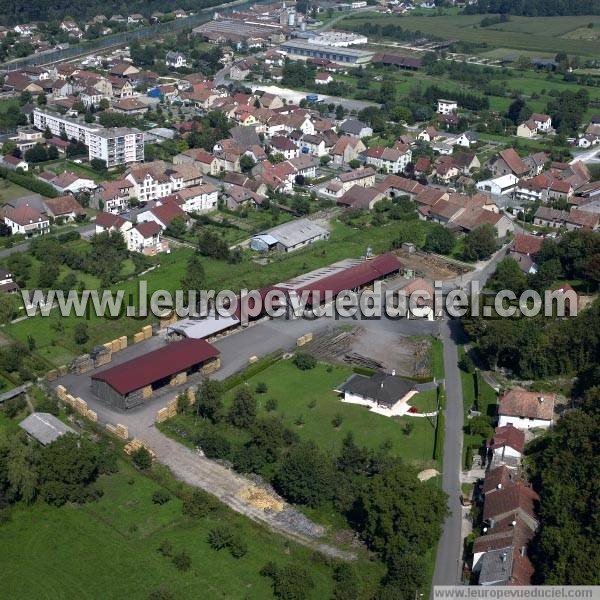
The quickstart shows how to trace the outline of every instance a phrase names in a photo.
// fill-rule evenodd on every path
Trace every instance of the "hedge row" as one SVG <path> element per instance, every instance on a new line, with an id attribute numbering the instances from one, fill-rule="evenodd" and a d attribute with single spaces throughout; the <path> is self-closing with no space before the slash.
<path id="1" fill-rule="evenodd" d="M 20 186 L 47 197 L 53 198 L 58 196 L 58 192 L 49 184 L 38 179 L 31 175 L 25 175 L 4 167 L 0 167 L 0 177 L 8 180 Z"/>
<path id="2" fill-rule="evenodd" d="M 282 359 L 283 354 L 280 350 L 276 352 L 268 355 L 247 367 L 242 371 L 235 374 L 224 380 L 223 385 L 223 390 L 228 391 L 243 383 L 254 376 L 270 367 Z"/>

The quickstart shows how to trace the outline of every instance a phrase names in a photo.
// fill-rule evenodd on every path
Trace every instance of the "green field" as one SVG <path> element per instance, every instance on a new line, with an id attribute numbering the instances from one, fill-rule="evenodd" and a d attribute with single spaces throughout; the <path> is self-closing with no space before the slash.
<path id="1" fill-rule="evenodd" d="M 345 258 L 362 256 L 370 245 L 376 254 L 389 250 L 391 242 L 400 235 L 407 236 L 419 245 L 423 245 L 425 233 L 431 225 L 424 221 L 400 222 L 396 221 L 377 228 L 364 227 L 359 230 L 338 222 L 334 223 L 330 240 L 318 243 L 304 250 L 287 255 L 274 255 L 268 265 L 259 265 L 248 257 L 236 265 L 214 259 L 202 258 L 206 276 L 206 289 L 253 289 L 285 280 L 297 275 Z M 90 339 L 87 344 L 80 346 L 73 341 L 73 329 L 79 318 L 74 315 L 63 318 L 64 332 L 57 334 L 56 321 L 60 318 L 55 308 L 49 317 L 35 316 L 7 326 L 4 333 L 25 343 L 30 335 L 35 339 L 37 353 L 55 365 L 59 366 L 96 345 L 123 335 L 131 336 L 140 329 L 142 325 L 152 321 L 151 317 L 141 320 L 124 317 L 117 319 L 99 318 L 92 313 L 87 320 Z M 159 255 L 160 266 L 144 276 L 150 293 L 159 290 L 177 290 L 184 272 L 187 259 L 193 251 L 187 248 L 179 248 L 166 255 Z M 133 303 L 138 301 L 138 282 L 135 278 L 113 287 L 124 291 L 126 299 L 131 297 Z"/>
<path id="2" fill-rule="evenodd" d="M 181 513 L 181 501 L 172 495 L 170 502 L 161 506 L 153 503 L 150 497 L 161 486 L 122 462 L 119 473 L 99 478 L 98 485 L 105 493 L 98 502 L 55 508 L 39 502 L 30 507 L 18 506 L 13 510 L 10 522 L 0 526 L 3 570 L 0 580 L 0 597 L 38 600 L 103 599 L 118 600 L 125 598 L 147 600 L 151 591 L 162 588 L 171 593 L 170 598 L 272 598 L 270 579 L 260 576 L 259 571 L 269 559 L 281 566 L 289 563 L 304 564 L 309 570 L 315 586 L 309 597 L 314 599 L 330 597 L 332 586 L 331 568 L 310 550 L 293 543 L 224 508 L 202 519 L 192 520 Z M 214 551 L 207 542 L 208 533 L 214 526 L 227 524 L 241 535 L 248 545 L 248 553 L 240 559 L 233 558 L 227 550 Z M 164 539 L 171 541 L 174 551 L 186 550 L 191 558 L 191 570 L 179 572 L 169 559 L 158 553 L 157 548 Z M 361 560 L 359 572 L 364 581 L 376 579 L 381 575 L 379 564 Z"/>
<path id="3" fill-rule="evenodd" d="M 385 445 L 391 455 L 397 456 L 422 468 L 433 466 L 433 427 L 427 418 L 417 417 L 390 418 L 373 413 L 365 407 L 341 402 L 334 389 L 343 383 L 353 372 L 350 367 L 319 363 L 317 367 L 308 373 L 300 370 L 289 360 L 283 360 L 247 381 L 247 385 L 254 390 L 259 382 L 267 383 L 268 391 L 263 394 L 257 394 L 260 412 L 266 412 L 264 407 L 269 397 L 277 400 L 276 414 L 281 415 L 288 426 L 297 432 L 300 437 L 312 440 L 330 455 L 334 456 L 339 452 L 343 438 L 351 431 L 357 444 L 376 450 Z M 430 408 L 435 398 L 435 391 L 416 395 L 408 404 Z M 413 424 L 413 429 L 408 436 L 403 431 L 403 425 L 409 421 Z M 342 417 L 342 424 L 335 428 L 331 421 L 338 415 Z M 232 390 L 224 400 L 225 406 L 230 402 L 236 390 Z M 303 425 L 297 425 L 298 417 L 302 417 Z"/>
<path id="4" fill-rule="evenodd" d="M 0 204 L 4 204 L 9 201 L 25 196 L 30 196 L 35 193 L 5 179 L 0 178 Z"/>
<path id="5" fill-rule="evenodd" d="M 373 13 L 363 13 L 348 18 L 337 25 L 341 28 L 351 28 L 353 24 L 364 22 L 379 23 L 386 25 L 395 24 L 405 30 L 420 31 L 442 38 L 454 38 L 467 42 L 486 45 L 490 48 L 506 48 L 517 50 L 546 52 L 551 51 L 555 53 L 563 51 L 569 54 L 596 57 L 600 55 L 600 40 L 583 41 L 568 38 L 570 32 L 587 27 L 588 23 L 594 23 L 596 27 L 600 27 L 600 16 L 546 17 L 528 17 L 512 16 L 508 22 L 486 27 L 478 26 L 482 19 L 490 15 L 420 16 L 392 16 Z"/>

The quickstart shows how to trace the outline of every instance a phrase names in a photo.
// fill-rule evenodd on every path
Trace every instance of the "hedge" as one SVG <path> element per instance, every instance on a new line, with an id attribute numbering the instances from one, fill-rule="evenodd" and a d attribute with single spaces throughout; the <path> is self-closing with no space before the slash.
<path id="1" fill-rule="evenodd" d="M 47 197 L 53 198 L 58 196 L 58 192 L 51 185 L 36 178 L 30 175 L 24 175 L 11 170 L 4 167 L 0 167 L 0 177 L 8 180 L 20 186 Z"/>
<path id="2" fill-rule="evenodd" d="M 246 367 L 244 370 L 233 375 L 224 380 L 223 385 L 223 391 L 228 391 L 236 387 L 252 377 L 272 366 L 282 358 L 283 354 L 280 350 L 264 357 L 258 361 Z"/>
<path id="3" fill-rule="evenodd" d="M 433 459 L 437 460 L 441 457 L 443 453 L 444 438 L 445 418 L 444 413 L 441 409 L 438 413 L 437 421 L 434 440 Z"/>

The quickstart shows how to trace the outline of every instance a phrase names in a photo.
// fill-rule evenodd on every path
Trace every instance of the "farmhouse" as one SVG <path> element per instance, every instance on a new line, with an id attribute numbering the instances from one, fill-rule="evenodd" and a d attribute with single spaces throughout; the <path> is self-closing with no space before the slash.
<path id="1" fill-rule="evenodd" d="M 490 468 L 497 466 L 504 465 L 510 468 L 517 468 L 523 452 L 525 443 L 525 435 L 523 431 L 511 425 L 496 427 L 493 437 L 487 443 L 487 451 Z"/>
<path id="2" fill-rule="evenodd" d="M 376 373 L 370 377 L 354 374 L 336 390 L 342 397 L 342 402 L 367 406 L 371 411 L 389 417 L 405 413 L 408 400 L 417 393 L 414 382 L 384 373 Z"/>
<path id="3" fill-rule="evenodd" d="M 514 389 L 505 392 L 500 398 L 498 411 L 499 419 L 498 425 L 501 427 L 511 425 L 519 429 L 548 428 L 553 423 L 554 413 L 555 395 L 550 393 L 530 392 L 523 389 Z"/>
<path id="4" fill-rule="evenodd" d="M 208 374 L 220 368 L 219 351 L 205 340 L 184 339 L 167 345 L 151 352 L 92 375 L 92 391 L 99 398 L 111 406 L 122 409 L 130 409 L 140 405 L 151 398 L 154 392 L 168 385 L 179 385 L 187 382 L 187 377 L 198 373 Z"/>

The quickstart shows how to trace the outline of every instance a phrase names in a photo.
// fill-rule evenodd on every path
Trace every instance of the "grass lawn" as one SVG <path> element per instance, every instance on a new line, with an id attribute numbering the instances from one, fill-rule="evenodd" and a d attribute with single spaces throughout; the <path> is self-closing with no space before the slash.
<path id="1" fill-rule="evenodd" d="M 7 180 L 0 177 L 0 204 L 4 204 L 9 201 L 20 197 L 33 195 L 35 193 L 31 191 Z"/>
<path id="2" fill-rule="evenodd" d="M 509 21 L 489 27 L 480 27 L 479 22 L 488 15 L 472 15 L 438 16 L 434 14 L 427 16 L 394 16 L 371 13 L 362 13 L 343 20 L 338 26 L 343 29 L 364 22 L 399 25 L 403 30 L 420 31 L 442 38 L 456 38 L 462 41 L 486 45 L 485 50 L 492 48 L 506 48 L 517 50 L 547 52 L 551 48 L 553 53 L 564 51 L 570 54 L 589 56 L 600 56 L 600 41 L 591 40 L 581 44 L 581 40 L 569 39 L 568 33 L 586 26 L 591 22 L 600 25 L 600 16 L 581 16 L 531 17 L 511 16 Z"/>
<path id="3" fill-rule="evenodd" d="M 206 275 L 207 289 L 253 289 L 282 281 L 317 268 L 345 258 L 362 256 L 370 245 L 375 253 L 388 252 L 391 242 L 401 235 L 406 235 L 420 247 L 424 243 L 426 232 L 432 224 L 422 221 L 412 221 L 408 229 L 405 222 L 397 221 L 378 227 L 365 226 L 358 229 L 338 222 L 333 223 L 330 241 L 317 243 L 304 250 L 287 255 L 275 254 L 267 265 L 260 266 L 250 258 L 246 258 L 240 263 L 231 265 L 226 262 L 208 258 L 202 259 Z M 60 318 L 54 309 L 49 317 L 36 316 L 7 326 L 4 333 L 24 343 L 30 334 L 35 340 L 38 353 L 57 366 L 99 344 L 123 335 L 131 336 L 144 325 L 152 321 L 151 317 L 144 319 L 127 318 L 111 319 L 99 317 L 92 313 L 87 317 L 89 340 L 86 345 L 78 346 L 73 340 L 73 330 L 79 318 L 74 315 L 62 318 L 64 332 L 57 334 L 56 321 Z M 176 291 L 184 274 L 187 260 L 193 251 L 188 248 L 177 248 L 167 255 L 159 255 L 160 266 L 144 276 L 150 293 L 159 290 Z M 138 300 L 138 279 L 133 279 L 117 285 L 112 289 L 122 289 L 133 305 Z"/>
<path id="4" fill-rule="evenodd" d="M 392 455 L 398 456 L 421 468 L 435 466 L 432 456 L 433 452 L 434 430 L 428 419 L 412 417 L 390 418 L 370 412 L 366 407 L 341 402 L 334 390 L 353 372 L 349 367 L 319 363 L 316 368 L 308 372 L 299 370 L 290 360 L 283 360 L 246 381 L 252 391 L 260 381 L 267 384 L 267 393 L 256 395 L 259 403 L 259 413 L 266 414 L 265 405 L 268 398 L 277 399 L 276 414 L 281 415 L 285 423 L 301 437 L 315 442 L 323 451 L 332 456 L 338 454 L 344 437 L 351 431 L 357 444 L 376 450 L 385 446 Z M 409 421 L 414 424 L 410 435 L 404 434 L 403 425 Z M 231 390 L 224 399 L 225 406 L 231 401 L 235 392 Z M 338 414 L 343 420 L 337 428 L 332 422 Z M 429 402 L 428 394 L 419 394 L 424 405 Z M 298 425 L 300 416 L 304 423 Z"/>
<path id="5" fill-rule="evenodd" d="M 436 338 L 431 338 L 430 356 L 432 376 L 436 379 L 441 379 L 445 377 L 443 352 L 443 344 L 441 340 Z"/>
<path id="6" fill-rule="evenodd" d="M 181 514 L 181 500 L 173 496 L 169 502 L 161 506 L 153 503 L 150 497 L 160 486 L 152 480 L 140 474 L 127 463 L 121 463 L 119 473 L 101 477 L 97 485 L 105 492 L 99 502 L 55 508 L 39 502 L 32 506 L 14 508 L 10 522 L 0 527 L 0 543 L 3 549 L 3 575 L 0 579 L 0 597 L 7 598 L 64 600 L 76 597 L 83 599 L 147 599 L 152 590 L 163 587 L 175 598 L 272 598 L 271 581 L 258 573 L 269 559 L 281 566 L 290 563 L 302 563 L 308 568 L 315 585 L 309 598 L 330 598 L 332 586 L 331 568 L 313 557 L 312 551 L 289 541 L 224 508 L 205 518 L 193 520 Z M 233 558 L 227 550 L 215 551 L 207 543 L 208 532 L 215 526 L 227 524 L 242 536 L 248 547 L 247 555 L 239 559 Z M 179 572 L 170 560 L 157 552 L 158 545 L 165 539 L 170 541 L 175 552 L 185 549 L 191 557 L 191 570 Z M 376 563 L 362 561 L 356 565 L 358 573 L 370 586 L 381 574 L 381 567 Z"/>

